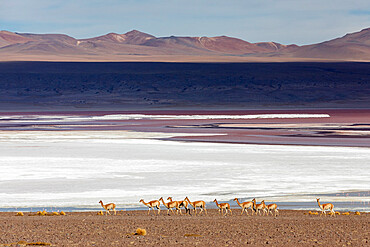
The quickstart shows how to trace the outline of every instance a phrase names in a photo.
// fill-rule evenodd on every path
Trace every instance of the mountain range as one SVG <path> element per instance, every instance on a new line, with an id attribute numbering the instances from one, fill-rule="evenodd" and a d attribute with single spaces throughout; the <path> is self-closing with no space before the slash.
<path id="1" fill-rule="evenodd" d="M 5 31 L 0 31 L 0 61 L 19 60 L 59 60 L 114 61 L 126 61 L 134 58 L 145 61 L 162 57 L 175 61 L 182 61 L 181 57 L 205 58 L 211 60 L 215 58 L 228 58 L 232 61 L 254 58 L 261 58 L 266 60 L 285 59 L 298 60 L 302 59 L 321 60 L 343 60 L 370 61 L 370 27 L 358 32 L 347 34 L 342 37 L 316 44 L 300 46 L 296 45 L 286 45 L 274 42 L 266 42 L 252 43 L 236 38 L 224 36 L 210 37 L 179 37 L 175 36 L 165 37 L 158 37 L 135 30 L 123 34 L 111 33 L 96 37 L 84 39 L 77 39 L 64 34 L 42 34 L 20 33 Z"/>

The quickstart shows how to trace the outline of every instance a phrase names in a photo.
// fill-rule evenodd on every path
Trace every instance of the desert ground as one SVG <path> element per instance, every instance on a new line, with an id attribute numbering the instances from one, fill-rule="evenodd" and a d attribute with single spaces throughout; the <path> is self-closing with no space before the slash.
<path id="1" fill-rule="evenodd" d="M 270 216 L 255 216 L 240 215 L 240 209 L 234 208 L 233 215 L 221 216 L 217 209 L 208 209 L 208 215 L 171 215 L 167 216 L 163 209 L 159 216 L 152 214 L 148 216 L 146 210 L 132 211 L 120 211 L 115 215 L 97 215 L 97 212 L 81 212 L 69 213 L 65 216 L 28 216 L 28 212 L 21 216 L 15 216 L 16 212 L 0 212 L 0 246 L 15 246 L 19 242 L 19 247 L 27 243 L 33 243 L 37 242 L 48 243 L 54 246 L 168 246 L 172 245 L 179 246 L 322 246 L 326 245 L 335 246 L 369 246 L 370 240 L 370 213 L 364 213 L 356 215 L 352 212 L 348 215 L 338 215 L 334 217 L 329 216 L 311 215 L 306 211 L 292 210 L 280 210 L 280 215 L 276 217 Z M 145 229 L 147 234 L 145 236 L 133 235 L 138 228 Z"/>

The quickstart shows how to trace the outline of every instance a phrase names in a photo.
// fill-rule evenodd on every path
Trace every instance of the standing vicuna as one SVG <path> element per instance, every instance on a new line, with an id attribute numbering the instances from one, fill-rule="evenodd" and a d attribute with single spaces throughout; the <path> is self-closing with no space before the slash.
<path id="1" fill-rule="evenodd" d="M 217 206 L 218 207 L 221 214 L 221 215 L 226 216 L 229 210 L 231 215 L 232 215 L 232 211 L 231 211 L 229 203 L 218 203 L 217 199 L 214 199 L 213 203 L 214 202 L 215 202 Z M 223 214 L 223 209 L 225 210 L 225 214 Z"/>
<path id="2" fill-rule="evenodd" d="M 169 216 L 169 211 L 170 209 L 172 213 L 175 214 L 173 210 L 174 207 L 176 210 L 176 214 L 178 214 L 179 210 L 181 215 L 183 213 L 181 212 L 179 202 L 177 201 L 164 202 L 163 197 L 162 197 L 158 200 L 161 201 L 162 201 L 162 203 L 167 209 L 167 213 Z"/>
<path id="3" fill-rule="evenodd" d="M 184 207 L 186 211 L 185 214 L 189 213 L 191 216 L 190 209 L 188 207 L 189 203 L 186 201 L 178 201 L 180 210 L 180 214 L 182 214 L 181 211 L 181 207 Z M 167 200 L 169 200 L 171 202 L 173 201 L 172 197 L 168 197 Z"/>
<path id="4" fill-rule="evenodd" d="M 275 217 L 279 214 L 277 204 L 268 204 L 270 205 L 266 205 L 267 212 L 268 212 L 267 214 L 269 215 L 270 212 L 272 216 L 273 214 L 273 212 L 272 212 L 274 209 L 274 215 Z"/>
<path id="5" fill-rule="evenodd" d="M 335 217 L 334 206 L 332 203 L 320 204 L 319 200 L 321 199 L 319 198 L 315 199 L 317 200 L 318 205 L 322 211 L 320 215 L 320 217 L 323 213 L 326 217 L 326 210 L 330 210 L 333 217 L 334 215 Z"/>
<path id="6" fill-rule="evenodd" d="M 185 201 L 187 201 L 194 209 L 195 216 L 197 213 L 196 208 L 199 207 L 200 209 L 199 215 L 200 214 L 204 211 L 207 216 L 207 211 L 205 207 L 206 203 L 203 201 L 202 200 L 198 201 L 191 202 L 188 198 L 187 196 L 184 200 Z"/>
<path id="7" fill-rule="evenodd" d="M 238 198 L 236 198 L 233 200 L 237 202 L 237 203 L 242 209 L 241 215 L 242 215 L 244 211 L 245 211 L 247 215 L 249 215 L 248 212 L 248 210 L 246 209 L 251 208 L 252 212 L 252 216 L 254 212 L 253 205 L 254 205 L 252 201 L 250 201 L 239 203 L 239 202 Z"/>
<path id="8" fill-rule="evenodd" d="M 253 201 L 255 212 L 256 210 L 256 214 L 261 215 L 261 210 L 263 211 L 263 215 L 267 214 L 266 205 L 265 207 L 264 200 L 263 201 L 262 200 L 260 204 L 256 204 L 256 200 L 255 198 L 251 201 Z"/>
<path id="9" fill-rule="evenodd" d="M 148 203 L 144 203 L 146 202 L 142 199 L 138 202 L 141 202 L 149 208 L 148 211 L 148 216 L 150 212 L 150 209 L 152 209 L 154 213 L 154 208 L 157 208 L 158 212 L 158 216 L 160 213 L 160 201 L 156 200 L 150 201 Z"/>
<path id="10" fill-rule="evenodd" d="M 101 199 L 99 202 L 101 205 L 106 211 L 106 216 L 109 212 L 110 215 L 110 210 L 113 210 L 114 211 L 114 215 L 116 215 L 116 209 L 115 211 L 116 205 L 113 203 L 111 203 L 104 205 Z"/>

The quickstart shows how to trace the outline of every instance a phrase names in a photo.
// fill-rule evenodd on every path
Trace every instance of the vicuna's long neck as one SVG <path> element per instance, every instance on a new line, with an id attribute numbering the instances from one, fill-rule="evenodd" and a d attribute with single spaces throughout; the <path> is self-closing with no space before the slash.
<path id="1" fill-rule="evenodd" d="M 184 199 L 191 205 L 193 206 L 194 205 L 188 198 Z"/>
<path id="2" fill-rule="evenodd" d="M 216 199 L 215 201 L 216 204 L 219 208 L 219 205 Z"/>
<path id="3" fill-rule="evenodd" d="M 322 210 L 322 205 L 320 203 L 318 199 L 317 201 L 318 205 Z"/>
<path id="4" fill-rule="evenodd" d="M 103 208 L 104 206 L 104 205 L 102 201 L 100 201 L 100 203 L 102 206 Z"/>

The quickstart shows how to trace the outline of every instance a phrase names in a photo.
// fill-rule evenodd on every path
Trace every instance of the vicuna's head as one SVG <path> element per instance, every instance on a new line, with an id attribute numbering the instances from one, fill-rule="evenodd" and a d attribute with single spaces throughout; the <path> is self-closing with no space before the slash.
<path id="1" fill-rule="evenodd" d="M 217 200 L 215 198 L 213 202 L 217 203 Z"/>
<path id="2" fill-rule="evenodd" d="M 234 201 L 238 201 L 238 198 L 235 198 Z"/>
<path id="3" fill-rule="evenodd" d="M 99 203 L 103 203 L 101 199 L 99 202 Z"/>
<path id="4" fill-rule="evenodd" d="M 141 198 L 139 202 L 144 202 L 143 198 L 142 200 Z"/>
<path id="5" fill-rule="evenodd" d="M 319 202 L 320 198 L 316 198 L 317 202 Z"/>
<path id="6" fill-rule="evenodd" d="M 185 200 L 189 200 L 187 196 L 186 196 L 184 200 L 185 202 Z"/>
<path id="7" fill-rule="evenodd" d="M 162 200 L 163 200 L 163 198 L 162 196 L 159 200 L 159 201 Z"/>
<path id="8" fill-rule="evenodd" d="M 166 199 L 172 201 L 172 197 L 169 197 Z"/>

